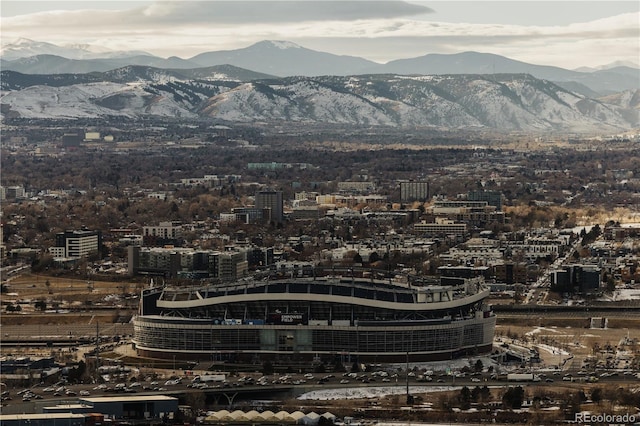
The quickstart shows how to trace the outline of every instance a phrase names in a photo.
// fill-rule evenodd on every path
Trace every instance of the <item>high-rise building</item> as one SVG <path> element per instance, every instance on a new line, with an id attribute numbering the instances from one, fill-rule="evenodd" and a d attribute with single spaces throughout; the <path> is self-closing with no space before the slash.
<path id="1" fill-rule="evenodd" d="M 283 209 L 283 195 L 282 191 L 268 190 L 264 190 L 256 193 L 255 198 L 255 206 L 259 209 L 270 209 L 270 215 L 269 222 L 282 223 L 284 218 Z"/>
<path id="2" fill-rule="evenodd" d="M 400 194 L 401 202 L 408 202 L 419 201 L 423 202 L 428 200 L 429 196 L 429 182 L 425 181 L 412 181 L 408 182 L 400 182 Z"/>

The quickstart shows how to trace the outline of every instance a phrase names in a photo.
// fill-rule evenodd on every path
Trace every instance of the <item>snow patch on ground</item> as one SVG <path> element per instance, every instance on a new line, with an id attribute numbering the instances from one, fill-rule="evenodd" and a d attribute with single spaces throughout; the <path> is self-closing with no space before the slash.
<path id="1" fill-rule="evenodd" d="M 536 327 L 535 329 L 526 333 L 527 336 L 530 336 L 541 332 L 542 331 L 548 331 L 554 333 L 559 333 L 559 331 L 550 328 L 542 327 Z"/>
<path id="2" fill-rule="evenodd" d="M 358 388 L 325 389 L 309 392 L 299 396 L 297 400 L 326 400 L 359 399 L 370 399 L 382 397 L 390 395 L 406 394 L 406 386 L 397 385 L 397 386 L 366 387 Z M 434 392 L 440 392 L 458 390 L 462 388 L 461 386 L 410 386 L 409 389 L 410 394 L 416 394 Z"/>
<path id="3" fill-rule="evenodd" d="M 449 424 L 437 424 L 431 423 L 409 422 L 376 422 L 376 426 L 450 426 L 450 422 Z"/>
<path id="4" fill-rule="evenodd" d="M 640 289 L 618 289 L 620 290 L 615 290 L 611 296 L 603 296 L 600 300 L 612 301 L 629 300 L 640 300 Z"/>
<path id="5" fill-rule="evenodd" d="M 497 366 L 496 361 L 489 357 L 473 357 L 471 358 L 464 358 L 442 361 L 435 361 L 420 363 L 409 363 L 409 369 L 413 369 L 430 370 L 436 372 L 444 372 L 448 370 L 455 371 L 460 370 L 464 367 L 473 367 L 478 360 L 481 361 L 485 369 L 491 366 Z M 403 370 L 406 368 L 406 364 L 391 364 L 390 367 L 397 370 Z"/>
<path id="6" fill-rule="evenodd" d="M 553 354 L 558 354 L 567 356 L 571 354 L 570 353 L 560 348 L 552 346 L 545 344 L 537 344 L 536 346 L 540 349 Z"/>

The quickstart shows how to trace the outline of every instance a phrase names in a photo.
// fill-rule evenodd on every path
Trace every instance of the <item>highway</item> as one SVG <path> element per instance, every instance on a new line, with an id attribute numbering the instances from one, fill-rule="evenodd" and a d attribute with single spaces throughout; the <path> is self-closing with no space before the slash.
<path id="1" fill-rule="evenodd" d="M 37 324 L 15 325 L 1 325 L 0 328 L 2 335 L 1 344 L 4 346 L 9 346 L 16 343 L 20 343 L 25 346 L 30 342 L 46 344 L 48 342 L 66 342 L 79 340 L 95 342 L 96 335 L 100 335 L 102 339 L 112 340 L 114 336 L 122 336 L 122 338 L 133 335 L 133 324 L 129 323 L 95 324 L 84 324 L 80 321 L 75 323 L 65 324 Z"/>
<path id="2" fill-rule="evenodd" d="M 233 378 L 229 383 L 202 389 L 187 387 L 192 383 L 186 379 L 180 384 L 170 385 L 164 380 L 142 382 L 129 388 L 131 393 L 113 391 L 117 384 L 101 385 L 90 384 L 47 386 L 33 386 L 29 388 L 37 397 L 32 397 L 30 401 L 23 401 L 18 393 L 23 389 L 9 389 L 11 400 L 3 401 L 2 413 L 7 414 L 29 412 L 41 412 L 43 407 L 58 405 L 77 404 L 82 391 L 90 393 L 85 397 L 93 397 L 137 395 L 166 395 L 182 398 L 189 393 L 206 393 L 208 401 L 215 401 L 217 406 L 228 408 L 231 402 L 239 400 L 279 400 L 301 395 L 316 390 L 389 387 L 394 389 L 391 393 L 404 393 L 406 389 L 406 377 L 393 378 L 391 382 L 381 382 L 379 378 L 365 383 L 355 380 L 349 380 L 349 383 L 340 383 L 343 377 L 332 377 L 323 384 L 319 384 L 314 379 L 296 385 L 292 382 L 303 379 L 294 375 L 291 383 L 259 385 L 242 385 L 237 382 L 238 378 Z M 431 382 L 420 382 L 414 377 L 409 378 L 409 392 L 416 394 L 425 387 L 466 386 L 471 388 L 478 386 L 501 387 L 517 385 L 521 386 L 564 387 L 584 387 L 586 376 L 573 375 L 573 381 L 562 380 L 564 372 L 556 374 L 550 373 L 539 382 L 511 382 L 504 380 L 491 380 L 486 373 L 478 377 L 456 377 L 452 375 L 436 374 Z M 598 385 L 633 383 L 637 383 L 637 379 L 632 375 L 619 373 L 615 376 L 599 378 Z M 65 395 L 67 391 L 74 394 Z"/>

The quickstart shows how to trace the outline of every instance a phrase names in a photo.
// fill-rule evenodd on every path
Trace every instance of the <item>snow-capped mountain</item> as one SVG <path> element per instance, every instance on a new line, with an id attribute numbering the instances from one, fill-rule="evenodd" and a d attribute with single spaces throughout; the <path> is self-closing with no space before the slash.
<path id="1" fill-rule="evenodd" d="M 227 64 L 261 73 L 283 77 L 288 76 L 302 76 L 384 74 L 424 75 L 441 74 L 479 74 L 488 75 L 506 73 L 517 73 L 530 74 L 537 78 L 553 81 L 572 91 L 578 91 L 585 96 L 603 96 L 626 90 L 640 89 L 640 70 L 636 67 L 618 65 L 596 70 L 569 70 L 557 67 L 531 64 L 492 54 L 476 52 L 467 52 L 452 54 L 428 54 L 418 57 L 397 60 L 382 64 L 357 57 L 337 55 L 325 52 L 315 51 L 287 41 L 263 41 L 241 49 L 205 52 L 187 59 L 175 57 L 162 58 L 139 52 L 103 52 L 91 46 L 62 47 L 24 39 L 4 47 L 0 55 L 2 69 L 31 74 L 102 72 L 131 65 L 137 65 L 171 69 L 190 69 L 223 65 Z"/>
<path id="2" fill-rule="evenodd" d="M 71 80 L 56 87 L 37 85 L 9 91 L 0 99 L 5 117 L 62 118 L 120 116 L 149 116 L 199 118 L 241 122 L 264 121 L 284 121 L 408 127 L 483 128 L 505 131 L 556 131 L 579 132 L 624 130 L 640 125 L 634 95 L 610 100 L 596 100 L 566 90 L 548 81 L 540 80 L 526 74 L 404 76 L 395 74 L 379 75 L 273 78 L 247 80 L 219 78 L 221 73 L 188 79 L 162 70 L 125 68 L 109 74 L 108 82 L 79 82 Z M 20 74 L 3 72 L 2 82 L 4 90 L 20 86 L 10 81 L 19 79 Z"/>
<path id="3" fill-rule="evenodd" d="M 614 69 L 620 67 L 639 69 L 640 65 L 631 61 L 616 61 L 611 63 L 595 67 L 583 67 L 577 68 L 573 71 L 584 72 L 589 72 L 607 70 Z"/>
<path id="4" fill-rule="evenodd" d="M 245 48 L 227 51 L 208 52 L 197 55 L 189 59 L 189 61 L 205 66 L 224 64 L 231 64 L 243 68 L 280 76 L 346 75 L 360 73 L 363 69 L 379 67 L 380 64 L 358 57 L 337 55 L 311 50 L 290 42 L 269 40 L 257 43 Z"/>
<path id="5" fill-rule="evenodd" d="M 2 69 L 14 71 L 27 74 L 49 74 L 53 73 L 66 74 L 73 74 L 95 72 L 104 72 L 127 66 L 146 66 L 159 68 L 180 69 L 189 69 L 199 67 L 198 65 L 175 57 L 165 59 L 147 55 L 141 55 L 125 57 L 86 59 L 69 59 L 61 56 L 41 54 L 11 61 L 2 60 Z"/>
<path id="6" fill-rule="evenodd" d="M 143 55 L 151 56 L 149 53 L 141 51 L 114 51 L 98 46 L 86 44 L 75 44 L 64 46 L 59 46 L 51 43 L 36 41 L 25 38 L 21 38 L 2 45 L 0 49 L 0 57 L 7 61 L 39 55 L 51 55 L 60 56 L 69 59 L 85 59 L 108 58 L 119 58 Z"/>
<path id="7" fill-rule="evenodd" d="M 620 67 L 589 72 L 577 72 L 553 66 L 546 66 L 531 64 L 494 54 L 475 52 L 465 52 L 454 54 L 429 54 L 416 58 L 396 60 L 389 62 L 382 67 L 383 72 L 409 74 L 480 74 L 487 75 L 507 73 L 524 73 L 532 75 L 538 78 L 561 83 L 569 82 L 581 84 L 598 93 L 607 94 L 629 89 L 635 89 L 640 88 L 640 70 L 626 67 Z"/>

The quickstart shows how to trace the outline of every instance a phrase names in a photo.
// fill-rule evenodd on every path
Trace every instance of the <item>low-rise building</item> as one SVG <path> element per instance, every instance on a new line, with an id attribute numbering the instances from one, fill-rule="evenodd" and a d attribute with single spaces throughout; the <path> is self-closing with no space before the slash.
<path id="1" fill-rule="evenodd" d="M 504 243 L 505 251 L 509 253 L 513 256 L 522 256 L 525 260 L 534 261 L 539 258 L 544 258 L 549 256 L 554 257 L 558 257 L 562 252 L 568 241 L 563 239 L 555 238 L 544 238 L 528 237 L 523 241 L 507 241 Z"/>
<path id="2" fill-rule="evenodd" d="M 426 211 L 436 217 L 441 217 L 475 226 L 481 227 L 493 222 L 500 223 L 504 223 L 504 212 L 498 211 L 495 206 L 489 205 L 487 201 L 476 201 L 438 200 Z"/>
<path id="3" fill-rule="evenodd" d="M 92 406 L 94 411 L 113 418 L 142 419 L 165 419 L 172 418 L 175 413 L 179 411 L 178 402 L 178 398 L 162 395 L 129 395 L 125 396 L 103 397 L 88 397 L 80 398 L 79 403 Z"/>
<path id="4" fill-rule="evenodd" d="M 89 254 L 98 253 L 102 243 L 102 235 L 101 231 L 80 230 L 74 231 L 67 231 L 57 234 L 55 238 L 55 246 L 49 249 L 50 253 L 55 257 L 77 259 L 87 257 Z"/>
<path id="5" fill-rule="evenodd" d="M 149 240 L 159 240 L 163 241 L 170 240 L 176 240 L 182 237 L 182 226 L 180 222 L 170 221 L 165 222 L 161 222 L 157 225 L 153 226 L 143 226 L 143 237 L 146 243 Z"/>
<path id="6" fill-rule="evenodd" d="M 598 266 L 592 265 L 580 265 L 574 264 L 565 266 L 560 269 L 551 272 L 551 285 L 556 291 L 572 293 L 595 293 L 600 291 L 601 281 L 601 270 Z"/>
<path id="7" fill-rule="evenodd" d="M 413 225 L 414 232 L 420 234 L 428 236 L 442 236 L 453 235 L 457 237 L 463 237 L 467 235 L 467 224 L 463 223 L 457 223 L 452 220 L 436 218 L 435 222 L 431 223 L 423 222 L 417 223 Z"/>
<path id="8" fill-rule="evenodd" d="M 32 426 L 57 426 L 61 425 L 68 426 L 85 426 L 95 424 L 95 416 L 84 414 L 76 414 L 69 412 L 63 413 L 44 413 L 22 414 L 0 414 L 0 423 L 4 426 L 23 426 L 27 425 Z"/>

